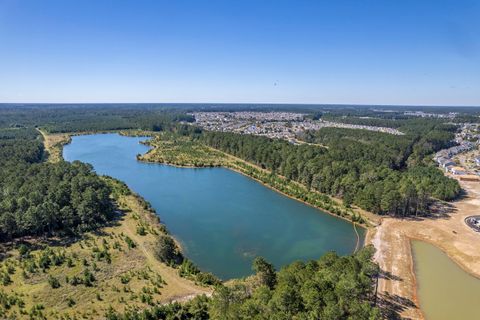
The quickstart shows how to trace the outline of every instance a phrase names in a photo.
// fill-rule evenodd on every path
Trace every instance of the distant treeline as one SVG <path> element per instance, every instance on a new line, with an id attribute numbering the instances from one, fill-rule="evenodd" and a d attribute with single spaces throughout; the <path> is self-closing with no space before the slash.
<path id="1" fill-rule="evenodd" d="M 398 127 L 410 122 L 405 120 L 416 120 L 421 121 L 425 120 L 438 122 L 451 121 L 456 123 L 469 122 L 479 122 L 480 108 L 476 107 L 459 107 L 437 106 L 350 106 L 345 105 L 341 106 L 323 106 L 319 109 L 309 112 L 313 118 L 353 124 L 360 124 L 382 126 Z M 431 118 L 422 118 L 418 116 L 405 114 L 406 111 L 411 112 L 420 111 L 433 114 L 441 114 L 445 115 L 451 112 L 458 113 L 454 119 L 429 117 Z M 394 120 L 392 121 L 384 121 L 386 120 Z"/>
<path id="2" fill-rule="evenodd" d="M 17 237 L 29 235 L 42 236 L 58 234 L 72 234 L 92 229 L 102 224 L 112 216 L 114 209 L 109 197 L 110 191 L 108 187 L 93 171 L 90 165 L 77 162 L 72 163 L 62 162 L 56 164 L 43 162 L 44 152 L 41 136 L 35 129 L 18 128 L 14 129 L 0 129 L 0 241 L 8 240 Z"/>
<path id="3" fill-rule="evenodd" d="M 445 176 L 426 156 L 437 150 L 450 146 L 455 126 L 420 119 L 412 122 L 408 129 L 409 135 L 398 136 L 362 130 L 327 128 L 314 132 L 307 132 L 302 138 L 308 142 L 325 145 L 329 148 L 306 144 L 297 146 L 281 140 L 272 140 L 264 137 L 217 132 L 206 132 L 196 137 L 210 146 L 251 162 L 289 179 L 297 181 L 314 190 L 342 198 L 346 206 L 354 204 L 373 213 L 405 216 L 425 213 L 432 198 L 451 200 L 461 192 L 458 182 Z"/>
<path id="4" fill-rule="evenodd" d="M 193 117 L 183 112 L 177 111 L 170 108 L 160 109 L 147 106 L 137 106 L 121 105 L 117 108 L 108 105 L 90 106 L 92 105 L 80 106 L 46 106 L 28 107 L 6 107 L 0 108 L 0 127 L 40 127 L 51 133 L 101 131 L 131 129 L 138 129 L 152 131 L 160 131 L 174 123 L 182 121 L 189 122 L 195 121 Z"/>
<path id="5" fill-rule="evenodd" d="M 345 105 L 312 105 L 290 104 L 177 104 L 170 104 L 0 104 L 0 127 L 14 127 L 18 126 L 35 127 L 42 127 L 51 132 L 103 131 L 107 130 L 136 129 L 159 131 L 171 121 L 177 122 L 182 121 L 190 122 L 194 120 L 187 112 L 202 111 L 277 111 L 306 113 L 308 117 L 350 123 L 399 128 L 405 124 L 412 125 L 406 120 L 424 120 L 417 117 L 404 115 L 404 111 L 416 111 L 420 110 L 433 113 L 446 113 L 454 111 L 459 113 L 454 122 L 479 122 L 480 109 L 464 107 L 424 107 L 402 106 L 367 106 Z M 427 119 L 431 121 L 443 122 L 443 119 Z M 380 109 L 389 111 L 383 113 Z"/>

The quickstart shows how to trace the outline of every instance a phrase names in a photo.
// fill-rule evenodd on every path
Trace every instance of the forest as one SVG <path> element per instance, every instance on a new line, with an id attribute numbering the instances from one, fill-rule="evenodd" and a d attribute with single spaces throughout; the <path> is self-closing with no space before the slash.
<path id="1" fill-rule="evenodd" d="M 110 219 L 114 212 L 114 208 L 109 197 L 110 191 L 107 185 L 93 171 L 91 166 L 78 162 L 71 163 L 63 162 L 55 164 L 42 161 L 44 157 L 44 151 L 41 136 L 35 129 L 19 128 L 0 129 L 0 191 L 0 240 L 4 241 L 14 238 L 28 235 L 45 236 L 59 233 L 66 234 L 73 234 L 93 229 Z"/>
<path id="2" fill-rule="evenodd" d="M 308 132 L 299 138 L 309 143 L 320 144 L 326 147 L 309 144 L 294 145 L 282 140 L 272 140 L 264 137 L 218 132 L 205 132 L 195 137 L 210 146 L 260 166 L 287 178 L 301 183 L 311 189 L 341 198 L 347 206 L 354 204 L 366 210 L 379 214 L 387 214 L 401 216 L 424 214 L 432 199 L 451 200 L 458 196 L 460 189 L 458 182 L 443 175 L 426 156 L 433 152 L 451 145 L 455 126 L 416 119 L 403 125 L 408 133 L 403 136 L 395 136 L 382 133 L 350 129 L 324 128 L 315 132 Z"/>
<path id="3" fill-rule="evenodd" d="M 192 122 L 194 118 L 179 110 L 170 107 L 160 108 L 148 105 L 123 104 L 79 105 L 37 105 L 15 106 L 0 106 L 0 127 L 40 127 L 50 133 L 81 132 L 92 132 L 129 129 L 138 129 L 152 131 L 160 131 L 171 124 L 179 121 Z"/>

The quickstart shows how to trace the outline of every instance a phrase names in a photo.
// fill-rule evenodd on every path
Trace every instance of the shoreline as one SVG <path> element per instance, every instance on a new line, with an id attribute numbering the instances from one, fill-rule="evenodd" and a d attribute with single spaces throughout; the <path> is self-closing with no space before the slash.
<path id="1" fill-rule="evenodd" d="M 148 151 L 136 158 L 137 161 L 149 164 L 157 164 L 166 165 L 178 168 L 187 169 L 195 169 L 224 168 L 233 171 L 257 182 L 273 191 L 281 194 L 293 200 L 298 201 L 313 208 L 329 215 L 335 218 L 341 219 L 351 224 L 356 236 L 356 243 L 352 253 L 353 254 L 366 245 L 366 236 L 371 227 L 366 226 L 352 221 L 346 217 L 340 216 L 322 208 L 295 197 L 275 188 L 261 180 L 247 174 L 241 170 L 233 166 L 224 165 L 208 166 L 201 167 L 192 165 L 180 165 L 172 163 L 166 163 L 142 158 L 154 150 L 155 150 L 155 145 L 149 144 L 144 144 L 150 148 Z M 101 132 L 93 133 L 89 132 L 83 133 L 63 133 L 60 135 L 69 139 L 61 144 L 59 150 L 61 158 L 63 160 L 63 147 L 72 142 L 72 137 L 76 136 L 98 134 L 103 134 L 116 133 L 123 136 L 132 136 L 125 132 Z M 215 150 L 222 153 L 225 157 L 233 159 L 254 167 L 260 170 L 268 172 L 264 169 L 259 168 L 255 165 L 221 151 L 214 149 Z M 170 234 L 180 251 L 184 254 L 185 250 L 180 240 L 175 237 L 174 235 Z M 365 235 L 362 240 L 356 228 L 357 225 L 365 230 Z M 142 137 L 150 139 L 154 136 L 145 136 L 146 132 L 142 132 Z M 44 133 L 46 138 L 51 137 L 48 133 Z M 369 224 L 370 222 L 368 219 L 362 216 Z M 137 197 L 143 198 L 134 192 Z M 136 138 L 139 135 L 135 135 Z"/>
<path id="2" fill-rule="evenodd" d="M 292 199 L 303 203 L 307 205 L 330 215 L 361 227 L 366 230 L 364 242 L 364 247 L 366 242 L 365 240 L 369 230 L 377 226 L 377 221 L 372 221 L 371 217 L 361 213 L 361 209 L 355 207 L 355 213 L 365 220 L 365 223 L 354 222 L 346 217 L 335 214 L 321 207 L 317 206 L 288 194 L 258 179 L 243 172 L 235 167 L 221 164 L 212 166 L 181 165 L 174 163 L 169 163 L 151 160 L 143 158 L 146 155 L 155 150 L 155 146 L 151 144 L 144 144 L 150 148 L 147 152 L 141 155 L 141 158 L 137 157 L 137 161 L 154 164 L 152 163 L 167 165 L 179 168 L 193 169 L 224 168 L 234 171 L 258 182 L 268 188 Z M 96 132 L 90 131 L 83 132 L 61 133 L 61 134 L 69 137 L 70 139 L 66 144 L 70 143 L 72 135 L 73 136 L 116 133 L 122 136 L 133 137 L 144 137 L 151 140 L 156 133 L 154 132 L 131 130 L 112 130 L 108 131 L 100 131 Z M 226 157 L 246 164 L 266 173 L 270 173 L 270 172 L 244 160 L 208 146 L 208 148 L 221 153 Z M 332 201 L 337 204 L 338 200 L 328 195 L 313 191 L 318 194 L 327 196 Z M 304 186 L 294 181 L 292 182 L 302 187 Z M 56 134 L 50 134 L 46 133 L 47 136 Z M 285 177 L 279 176 L 283 179 Z"/>
<path id="3" fill-rule="evenodd" d="M 363 223 L 351 220 L 352 215 L 349 215 L 350 218 L 336 214 L 319 206 L 313 204 L 282 191 L 259 179 L 248 174 L 227 162 L 211 166 L 205 166 L 185 165 L 160 161 L 152 160 L 147 157 L 156 147 L 152 144 L 145 144 L 152 148 L 145 153 L 136 158 L 138 161 L 146 163 L 155 163 L 180 168 L 195 169 L 224 168 L 239 173 L 246 177 L 254 180 L 266 187 L 289 198 L 300 202 L 330 215 L 348 222 L 352 224 L 361 227 L 367 231 L 376 225 L 376 222 L 371 220 L 372 219 L 359 212 L 359 207 L 351 210 L 366 222 Z M 254 164 L 209 146 L 205 147 L 220 153 L 225 157 L 252 167 L 264 173 L 270 174 L 269 170 L 261 168 Z M 323 194 L 319 192 L 306 190 L 308 192 L 312 192 L 317 194 L 326 196 L 338 207 L 338 200 L 326 194 Z M 302 188 L 306 187 L 295 181 L 291 181 L 291 182 Z M 277 176 L 282 179 L 286 179 L 282 176 Z M 126 131 L 122 135 L 127 136 Z M 340 210 L 344 210 L 341 207 Z"/>
<path id="4" fill-rule="evenodd" d="M 166 225 L 161 221 L 160 214 L 155 209 L 151 207 L 149 202 L 140 195 L 132 190 L 127 184 L 122 181 L 115 178 L 102 175 L 99 175 L 102 179 L 111 180 L 115 183 L 125 184 L 130 196 L 134 198 L 139 204 L 147 204 L 149 208 L 142 208 L 146 213 L 147 220 L 151 223 L 156 224 L 160 229 L 164 230 L 164 234 L 172 238 L 178 250 L 184 255 L 185 251 L 181 241 L 171 234 Z M 113 132 L 88 133 L 84 134 L 80 133 L 71 133 L 54 134 L 50 135 L 42 130 L 37 129 L 41 134 L 44 140 L 45 149 L 49 154 L 45 161 L 52 161 L 51 156 L 53 151 L 58 153 L 53 161 L 65 161 L 63 157 L 63 147 L 71 143 L 72 141 L 72 136 L 77 136 L 97 134 L 108 134 Z M 62 139 L 54 144 L 51 144 L 51 139 L 55 137 L 61 137 Z M 180 278 L 191 281 L 193 280 L 181 277 Z M 158 261 L 159 265 L 164 263 Z M 211 290 L 207 292 L 211 295 Z M 198 296 L 198 293 L 194 294 Z"/>
<path id="5" fill-rule="evenodd" d="M 366 236 L 372 227 L 367 226 L 354 222 L 347 218 L 333 213 L 323 208 L 314 205 L 306 201 L 297 198 L 282 191 L 277 189 L 270 185 L 254 177 L 249 175 L 242 171 L 232 166 L 220 165 L 208 166 L 181 165 L 174 163 L 170 163 L 157 161 L 153 161 L 148 159 L 137 158 L 137 160 L 144 163 L 153 164 L 158 164 L 170 166 L 178 168 L 187 169 L 201 169 L 218 168 L 222 168 L 233 171 L 242 175 L 257 182 L 273 191 L 281 194 L 293 200 L 298 201 L 302 203 L 325 213 L 336 218 L 341 219 L 345 221 L 350 223 L 354 229 L 357 236 L 357 251 L 360 241 L 360 237 L 358 233 L 355 228 L 356 225 L 366 230 L 365 236 L 362 247 L 365 246 L 366 240 L 365 242 Z M 252 166 L 256 166 L 243 160 L 230 155 L 225 154 L 228 157 L 232 157 L 236 159 L 234 160 L 240 161 Z M 149 151 L 154 150 L 154 146 L 150 146 L 153 148 L 143 155 L 147 155 Z M 371 223 L 368 219 L 367 221 Z M 220 152 L 222 151 L 216 150 Z M 366 218 L 362 216 L 364 219 Z"/>
<path id="6" fill-rule="evenodd" d="M 410 255 L 409 257 L 410 273 L 413 280 L 412 285 L 413 283 L 413 295 L 412 300 L 415 304 L 417 307 L 420 318 L 421 319 L 426 319 L 423 310 L 421 309 L 420 302 L 418 295 L 418 283 L 417 276 L 415 270 L 415 263 L 413 251 L 412 246 L 412 242 L 413 238 L 407 237 L 409 251 Z"/>
<path id="7" fill-rule="evenodd" d="M 480 242 L 480 234 L 469 228 L 464 222 L 465 217 L 470 216 L 474 212 L 480 211 L 480 182 L 459 181 L 467 195 L 462 199 L 449 203 L 454 209 L 448 215 L 436 217 L 403 219 L 388 217 L 380 217 L 378 222 L 362 214 L 371 226 L 358 225 L 366 230 L 363 246 L 371 244 L 377 249 L 374 258 L 383 271 L 387 272 L 393 277 L 387 278 L 378 278 L 378 296 L 397 296 L 413 303 L 413 305 L 406 305 L 400 315 L 414 319 L 426 319 L 419 305 L 418 288 L 418 281 L 416 277 L 414 255 L 412 249 L 412 241 L 416 240 L 426 242 L 438 248 L 463 270 L 476 278 L 480 280 L 480 254 L 472 250 L 472 238 Z M 340 216 L 283 192 L 235 167 L 226 165 L 205 166 L 183 165 L 140 159 L 136 159 L 141 162 L 160 164 L 181 168 L 199 169 L 220 167 L 231 170 L 251 179 L 276 192 L 317 209 L 334 217 L 342 219 L 352 224 L 355 231 L 356 223 L 345 217 Z M 61 156 L 63 146 L 71 141 L 71 136 L 114 133 L 129 136 L 128 132 L 121 132 L 117 131 L 104 132 L 91 132 L 51 134 L 67 136 L 70 140 L 59 146 Z M 257 168 L 256 166 L 243 160 L 222 152 L 225 156 Z M 155 149 L 155 145 L 147 145 L 151 148 L 144 155 Z M 50 135 L 39 130 L 44 137 Z M 359 236 L 357 232 L 357 250 L 359 242 Z"/>

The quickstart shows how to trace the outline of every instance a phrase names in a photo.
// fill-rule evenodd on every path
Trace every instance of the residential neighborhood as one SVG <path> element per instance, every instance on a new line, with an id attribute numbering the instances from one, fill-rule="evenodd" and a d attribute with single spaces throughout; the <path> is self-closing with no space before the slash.
<path id="1" fill-rule="evenodd" d="M 298 134 L 308 130 L 317 130 L 327 127 L 359 129 L 381 132 L 396 135 L 404 135 L 398 130 L 393 128 L 348 124 L 321 120 L 313 120 L 300 113 L 280 112 L 248 112 L 241 111 L 237 112 L 196 112 L 191 114 L 195 117 L 195 124 L 206 130 L 258 135 L 276 139 L 284 139 L 296 144 L 296 137 Z"/>
<path id="2" fill-rule="evenodd" d="M 448 118 L 452 119 L 456 117 L 458 114 L 458 112 L 440 113 L 432 113 L 421 111 L 406 111 L 405 110 L 404 115 L 419 117 L 426 118 Z"/>
<path id="3" fill-rule="evenodd" d="M 464 176 L 460 178 L 464 180 L 474 178 L 470 176 L 480 176 L 480 154 L 475 152 L 479 143 L 478 124 L 463 124 L 460 131 L 456 133 L 454 141 L 458 145 L 440 151 L 435 154 L 434 161 L 446 172 L 458 176 Z M 470 159 L 473 154 L 473 161 L 469 161 L 470 165 L 467 166 L 467 160 L 465 156 L 460 158 L 459 155 L 463 155 L 467 153 L 470 155 Z M 457 161 L 454 160 L 458 157 Z M 475 178 L 476 181 L 479 178 Z"/>

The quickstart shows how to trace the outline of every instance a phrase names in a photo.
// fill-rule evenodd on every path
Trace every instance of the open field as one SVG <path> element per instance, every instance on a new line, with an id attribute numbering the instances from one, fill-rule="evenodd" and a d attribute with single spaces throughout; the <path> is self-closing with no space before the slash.
<path id="1" fill-rule="evenodd" d="M 478 250 L 478 244 L 480 240 L 480 233 L 474 231 L 464 223 L 465 217 L 476 214 L 480 211 L 480 183 L 474 182 L 460 181 L 462 188 L 466 191 L 466 195 L 461 199 L 449 204 L 445 204 L 437 209 L 431 218 L 419 219 L 406 219 L 384 218 L 379 227 L 371 233 L 367 241 L 375 245 L 377 250 L 375 258 L 383 272 L 383 276 L 380 280 L 378 290 L 379 296 L 392 303 L 401 310 L 402 316 L 413 319 L 422 319 L 423 315 L 418 308 L 418 300 L 416 294 L 416 284 L 410 243 L 410 239 L 416 239 L 428 242 L 438 247 L 466 271 L 475 276 L 480 278 L 480 250 Z"/>
<path id="2" fill-rule="evenodd" d="M 177 138 L 170 137 L 166 139 L 157 135 L 147 144 L 155 147 L 145 154 L 140 156 L 138 159 L 144 161 L 161 163 L 175 166 L 186 167 L 207 167 L 226 166 L 230 164 L 229 160 L 222 152 L 214 150 L 209 147 L 187 139 L 179 137 Z"/>

